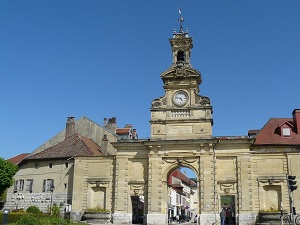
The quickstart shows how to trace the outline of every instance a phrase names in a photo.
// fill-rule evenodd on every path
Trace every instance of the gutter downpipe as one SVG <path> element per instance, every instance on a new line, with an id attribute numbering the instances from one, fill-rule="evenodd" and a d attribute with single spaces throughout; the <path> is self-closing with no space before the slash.
<path id="1" fill-rule="evenodd" d="M 217 184 L 216 177 L 216 155 L 215 150 L 216 146 L 220 143 L 220 139 L 218 139 L 216 144 L 214 144 L 213 149 L 214 160 L 213 161 L 214 165 L 213 169 L 214 173 L 214 207 L 215 221 L 213 225 L 216 225 L 217 223 L 217 193 L 216 186 L 217 188 L 216 184 L 217 186 L 216 182 Z"/>

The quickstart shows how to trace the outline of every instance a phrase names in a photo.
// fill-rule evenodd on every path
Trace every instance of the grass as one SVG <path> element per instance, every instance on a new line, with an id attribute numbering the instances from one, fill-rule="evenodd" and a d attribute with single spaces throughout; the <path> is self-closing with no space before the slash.
<path id="1" fill-rule="evenodd" d="M 91 225 L 87 223 L 82 223 L 74 222 L 69 224 L 72 225 Z M 15 223 L 9 223 L 6 225 L 15 225 Z"/>

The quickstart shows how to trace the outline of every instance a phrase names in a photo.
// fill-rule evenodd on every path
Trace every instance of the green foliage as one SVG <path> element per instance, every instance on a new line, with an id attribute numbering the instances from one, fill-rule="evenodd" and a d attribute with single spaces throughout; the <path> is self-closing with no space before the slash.
<path id="1" fill-rule="evenodd" d="M 40 209 L 36 206 L 29 206 L 26 211 L 28 213 L 36 214 L 40 214 L 41 213 Z"/>
<path id="2" fill-rule="evenodd" d="M 19 213 L 15 213 L 11 212 L 8 217 L 8 223 L 14 223 L 18 221 L 18 219 L 19 221 L 21 217 L 24 216 L 24 212 L 21 213 L 17 212 Z M 0 213 L 0 221 L 2 221 L 3 215 L 4 214 Z"/>
<path id="3" fill-rule="evenodd" d="M 55 217 L 60 217 L 60 212 L 61 206 L 55 205 L 53 205 L 52 208 L 52 215 Z"/>
<path id="4" fill-rule="evenodd" d="M 21 219 L 16 222 L 16 225 L 38 225 L 39 223 L 38 224 L 38 220 L 35 216 L 28 214 L 29 215 L 25 215 L 21 217 Z"/>
<path id="5" fill-rule="evenodd" d="M 37 225 L 41 224 L 42 225 L 66 225 L 70 224 L 70 221 L 69 220 L 65 220 L 61 218 L 55 217 L 44 217 L 46 218 L 42 218 L 39 220 L 39 224 L 35 224 Z"/>
<path id="6" fill-rule="evenodd" d="M 73 224 L 69 221 L 71 220 L 65 220 L 61 218 L 50 216 L 46 214 L 29 214 L 25 212 L 23 213 L 13 213 L 9 214 L 8 221 L 9 224 L 22 225 L 66 225 Z M 2 213 L 0 213 L 0 222 L 1 222 L 3 217 Z"/>
<path id="7" fill-rule="evenodd" d="M 13 176 L 17 173 L 18 169 L 18 167 L 10 162 L 9 162 L 2 158 L 0 158 L 0 194 L 2 195 L 6 189 L 10 187 L 13 183 Z"/>
<path id="8" fill-rule="evenodd" d="M 101 207 L 98 206 L 94 208 L 89 208 L 85 211 L 88 212 L 107 212 L 109 211 Z"/>
<path id="9" fill-rule="evenodd" d="M 0 202 L 5 202 L 6 201 L 7 191 L 6 189 L 3 193 L 0 193 Z"/>

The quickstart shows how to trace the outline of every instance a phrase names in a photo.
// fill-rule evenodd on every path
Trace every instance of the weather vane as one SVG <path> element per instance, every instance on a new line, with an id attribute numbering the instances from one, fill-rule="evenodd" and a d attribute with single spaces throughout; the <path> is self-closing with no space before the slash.
<path id="1" fill-rule="evenodd" d="M 179 8 L 179 14 L 180 16 L 178 20 L 180 24 L 180 32 L 183 32 L 182 23 L 183 21 L 184 23 L 184 19 L 182 15 L 181 8 Z"/>

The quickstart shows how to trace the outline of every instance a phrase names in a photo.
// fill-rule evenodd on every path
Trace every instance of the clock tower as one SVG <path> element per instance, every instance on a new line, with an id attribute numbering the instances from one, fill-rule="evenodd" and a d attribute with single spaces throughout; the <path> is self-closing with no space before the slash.
<path id="1" fill-rule="evenodd" d="M 193 47 L 192 38 L 188 36 L 188 31 L 183 31 L 182 26 L 183 18 L 180 13 L 179 23 L 180 21 L 180 26 L 179 33 L 174 29 L 173 37 L 169 39 L 171 46 L 173 63 L 169 68 L 161 74 L 161 78 L 164 84 L 165 95 L 152 101 L 152 105 L 150 109 L 151 113 L 151 118 L 150 122 L 151 126 L 151 139 L 164 140 L 178 140 L 187 139 L 210 138 L 212 137 L 212 126 L 213 122 L 212 117 L 212 108 L 209 98 L 198 94 L 200 90 L 199 87 L 202 81 L 200 72 L 192 67 L 190 63 L 191 54 L 191 50 Z"/>

